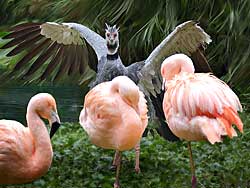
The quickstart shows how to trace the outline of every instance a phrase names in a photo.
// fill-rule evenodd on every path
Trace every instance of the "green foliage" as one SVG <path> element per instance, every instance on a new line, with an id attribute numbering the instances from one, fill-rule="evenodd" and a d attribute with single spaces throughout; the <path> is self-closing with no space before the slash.
<path id="1" fill-rule="evenodd" d="M 75 188 L 83 187 L 94 188 L 98 187 L 107 188 L 111 188 L 114 182 L 115 172 L 110 170 L 114 151 L 101 149 L 91 144 L 86 134 L 79 124 L 64 123 L 61 127 L 58 132 L 54 137 L 52 141 L 54 153 L 53 163 L 49 171 L 46 175 L 32 183 L 19 186 L 22 187 L 43 187 L 49 188 L 60 187 L 64 188 L 68 187 Z M 141 174 L 136 174 L 134 170 L 135 155 L 133 151 L 129 151 L 123 152 L 121 178 L 121 187 L 132 188 L 138 187 L 153 188 L 169 187 L 174 188 L 187 188 L 191 186 L 190 179 L 191 179 L 189 163 L 189 155 L 186 142 L 171 143 L 164 140 L 158 136 L 149 136 L 141 140 L 141 153 L 140 160 Z M 192 142 L 193 153 L 196 166 L 196 171 L 199 187 L 227 188 L 236 187 L 249 187 L 250 184 L 249 179 L 250 173 L 249 160 L 249 153 L 250 141 L 249 143 L 250 128 L 246 126 L 250 123 L 250 117 L 245 114 L 242 114 L 245 126 L 244 134 L 231 140 L 229 138 L 225 138 L 223 143 L 212 145 L 206 142 Z M 6 188 L 13 188 L 17 186 L 6 186 Z"/>
<path id="2" fill-rule="evenodd" d="M 83 23 L 99 33 L 103 35 L 105 22 L 113 24 L 118 24 L 121 28 L 121 55 L 125 64 L 145 59 L 150 53 L 174 28 L 178 24 L 191 19 L 199 21 L 201 25 L 211 36 L 213 41 L 207 48 L 206 53 L 210 63 L 216 75 L 223 78 L 227 83 L 245 93 L 245 89 L 249 87 L 245 80 L 250 80 L 250 74 L 248 74 L 250 67 L 249 61 L 250 47 L 249 38 L 250 0 L 231 1 L 217 0 L 206 1 L 200 0 L 180 0 L 182 1 L 167 0 L 163 1 L 159 0 L 152 0 L 140 1 L 130 0 L 126 1 L 120 0 L 115 1 L 107 0 L 76 0 L 72 1 L 62 0 L 56 0 L 52 1 L 44 0 L 7 0 L 1 2 L 1 15 L 5 16 L 0 20 L 0 24 L 5 25 L 15 24 L 21 21 L 63 21 Z"/>
<path id="3" fill-rule="evenodd" d="M 98 33 L 103 34 L 104 30 L 104 23 L 118 24 L 121 28 L 121 56 L 127 65 L 134 61 L 145 59 L 149 54 L 174 28 L 178 24 L 191 19 L 199 21 L 204 29 L 211 35 L 213 42 L 208 48 L 206 52 L 210 63 L 217 76 L 224 76 L 224 79 L 233 86 L 246 88 L 245 80 L 249 78 L 247 73 L 249 69 L 249 57 L 250 49 L 248 37 L 249 33 L 249 23 L 250 15 L 249 11 L 250 5 L 250 0 L 229 1 L 217 0 L 206 1 L 200 0 L 193 0 L 189 1 L 185 0 L 178 1 L 170 0 L 160 1 L 162 0 L 152 0 L 140 1 L 130 0 L 126 1 L 120 0 L 115 1 L 107 0 L 78 0 L 70 1 L 64 0 L 44 1 L 38 0 L 7 0 L 1 2 L 1 14 L 6 16 L 0 20 L 0 24 L 15 24 L 21 21 L 64 21 L 79 22 L 84 24 L 97 31 Z"/>
<path id="4" fill-rule="evenodd" d="M 114 1 L 108 0 L 56 0 L 52 1 L 44 0 L 5 0 L 0 2 L 0 23 L 2 30 L 7 30 L 8 26 L 24 21 L 68 21 L 83 23 L 99 33 L 103 34 L 104 23 L 118 24 L 121 28 L 121 55 L 126 64 L 146 58 L 149 54 L 174 28 L 178 24 L 190 19 L 197 20 L 207 33 L 211 35 L 213 41 L 207 48 L 206 53 L 209 61 L 216 75 L 223 78 L 226 82 L 233 86 L 240 95 L 245 110 L 249 110 L 249 103 L 250 99 L 248 86 L 250 65 L 249 61 L 250 47 L 249 39 L 250 1 L 246 0 L 233 1 L 215 0 L 208 1 L 200 0 L 182 0 L 178 1 L 170 0 L 149 0 L 141 1 L 129 0 L 125 1 L 121 0 Z M 89 141 L 86 134 L 78 124 L 64 124 L 58 134 L 53 138 L 54 158 L 51 169 L 45 176 L 31 184 L 23 185 L 26 187 L 112 187 L 114 180 L 114 172 L 109 170 L 114 151 L 103 150 L 92 145 Z M 169 143 L 156 136 L 155 138 L 151 137 L 143 138 L 141 148 L 141 167 L 142 173 L 138 175 L 134 173 L 134 152 L 124 152 L 121 176 L 121 187 L 190 187 L 190 175 L 188 155 L 186 143 Z M 193 143 L 193 152 L 196 165 L 199 187 L 250 187 L 249 179 L 250 171 L 248 161 L 250 144 L 249 140 L 250 130 L 246 125 L 244 134 L 232 140 L 226 138 L 223 143 L 214 145 L 206 143 Z M 0 51 L 0 69 L 5 70 L 12 67 L 19 56 L 9 59 L 5 57 L 6 51 Z M 243 114 L 245 125 L 249 124 L 249 116 Z M 0 37 L 7 33 L 1 32 Z M 0 46 L 4 43 L 1 39 Z"/>

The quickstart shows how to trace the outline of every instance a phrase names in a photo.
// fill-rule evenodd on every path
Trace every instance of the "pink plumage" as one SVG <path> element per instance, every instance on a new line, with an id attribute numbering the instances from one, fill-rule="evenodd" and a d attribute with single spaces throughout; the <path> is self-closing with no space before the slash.
<path id="1" fill-rule="evenodd" d="M 95 145 L 108 149 L 113 149 L 121 151 L 132 149 L 139 141 L 146 127 L 148 122 L 146 101 L 143 94 L 131 79 L 124 76 L 120 76 L 109 82 L 102 83 L 93 88 L 85 97 L 84 107 L 80 115 L 80 123 L 89 136 L 91 140 Z"/>
<path id="2" fill-rule="evenodd" d="M 197 184 L 195 173 L 195 168 L 192 155 L 191 145 L 190 141 L 196 141 L 207 140 L 211 143 L 220 142 L 222 141 L 222 137 L 227 135 L 231 138 L 238 135 L 232 126 L 234 123 L 241 133 L 243 130 L 243 124 L 237 112 L 238 111 L 242 111 L 242 107 L 236 94 L 230 89 L 228 85 L 214 76 L 210 73 L 194 73 L 194 68 L 192 60 L 187 56 L 183 54 L 176 54 L 165 59 L 161 66 L 161 72 L 163 79 L 163 88 L 165 88 L 165 92 L 163 102 L 163 110 L 169 127 L 174 134 L 180 138 L 188 141 L 188 149 L 190 153 L 190 164 L 192 175 L 192 188 L 196 188 Z"/>
<path id="3" fill-rule="evenodd" d="M 80 123 L 89 136 L 91 141 L 96 145 L 103 148 L 116 150 L 115 158 L 113 164 L 113 165 L 117 167 L 116 180 L 113 187 L 119 187 L 119 175 L 121 159 L 121 151 L 132 149 L 134 146 L 136 153 L 136 161 L 135 168 L 136 172 L 140 172 L 139 164 L 140 140 L 144 131 L 148 124 L 147 107 L 146 101 L 144 95 L 136 84 L 126 76 L 118 76 L 111 81 L 102 83 L 96 86 L 85 95 L 84 107 L 79 117 Z"/>
<path id="4" fill-rule="evenodd" d="M 190 141 L 208 140 L 211 143 L 220 142 L 222 136 L 227 135 L 230 137 L 237 136 L 237 134 L 231 124 L 235 124 L 240 131 L 243 132 L 243 125 L 237 111 L 243 111 L 239 100 L 236 94 L 231 90 L 227 84 L 209 73 L 194 73 L 194 69 L 192 61 L 190 58 L 183 54 L 175 54 L 166 59 L 162 64 L 161 68 L 161 72 L 165 82 L 166 91 L 164 96 L 163 107 L 166 119 L 170 128 L 174 134 L 183 139 Z"/>
<path id="5" fill-rule="evenodd" d="M 53 154 L 52 148 L 48 132 L 46 127 L 41 118 L 41 117 L 49 120 L 49 121 L 53 128 L 52 123 L 60 122 L 57 112 L 55 99 L 49 94 L 45 93 L 40 93 L 31 98 L 27 110 L 26 118 L 28 127 L 23 126 L 22 124 L 16 121 L 12 120 L 0 120 L 0 184 L 18 184 L 30 182 L 40 177 L 46 173 L 51 165 Z"/>

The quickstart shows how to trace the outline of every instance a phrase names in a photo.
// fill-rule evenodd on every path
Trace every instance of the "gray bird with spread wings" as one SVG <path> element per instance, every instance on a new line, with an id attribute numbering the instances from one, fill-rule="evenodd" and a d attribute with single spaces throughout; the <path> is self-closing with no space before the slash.
<path id="1" fill-rule="evenodd" d="M 62 23 L 60 24 L 52 22 L 42 23 L 27 23 L 18 25 L 12 28 L 11 32 L 3 38 L 6 39 L 12 39 L 1 48 L 4 49 L 14 47 L 6 56 L 13 56 L 23 52 L 24 56 L 18 62 L 11 73 L 21 71 L 23 76 L 32 76 L 39 71 L 39 76 L 42 81 L 52 74 L 54 80 L 60 79 L 65 74 L 72 76 L 76 73 L 80 73 L 83 81 L 93 78 L 94 72 L 90 67 L 90 63 L 88 57 L 88 49 L 86 42 L 93 48 L 98 60 L 97 73 L 95 78 L 90 85 L 92 87 L 104 81 L 108 81 L 119 75 L 125 75 L 131 78 L 141 89 L 145 94 L 148 101 L 150 112 L 150 119 L 159 121 L 158 133 L 168 140 L 175 140 L 179 139 L 172 134 L 165 122 L 162 106 L 163 93 L 161 90 L 162 83 L 160 73 L 160 67 L 163 60 L 167 57 L 175 53 L 183 53 L 189 56 L 193 59 L 196 71 L 201 72 L 212 72 L 203 54 L 204 47 L 211 42 L 210 36 L 204 32 L 202 28 L 195 21 L 188 21 L 176 27 L 174 31 L 167 36 L 153 51 L 145 61 L 138 62 L 134 63 L 127 67 L 124 66 L 118 53 L 119 43 L 119 27 L 106 25 L 105 39 L 87 27 L 83 25 L 75 23 Z"/>

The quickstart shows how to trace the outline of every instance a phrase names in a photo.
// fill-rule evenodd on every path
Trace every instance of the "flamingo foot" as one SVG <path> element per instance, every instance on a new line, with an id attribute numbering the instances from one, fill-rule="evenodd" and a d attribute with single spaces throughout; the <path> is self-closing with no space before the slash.
<path id="1" fill-rule="evenodd" d="M 114 186 L 114 188 L 120 188 L 120 184 L 119 181 L 115 181 Z"/>
<path id="2" fill-rule="evenodd" d="M 114 171 L 114 169 L 115 171 L 118 165 L 119 160 L 118 162 L 119 159 L 118 155 L 120 155 L 118 153 L 120 152 L 116 151 L 114 157 L 112 164 L 110 168 L 110 170 Z"/>
<path id="3" fill-rule="evenodd" d="M 135 172 L 138 174 L 141 172 L 140 167 L 135 167 Z"/>
<path id="4" fill-rule="evenodd" d="M 114 184 L 114 188 L 120 188 L 119 177 L 121 165 L 121 160 L 122 156 L 120 151 L 117 151 L 116 154 L 116 158 L 115 156 L 116 160 L 117 164 L 116 162 L 117 165 L 116 168 L 116 176 Z"/>
<path id="5" fill-rule="evenodd" d="M 139 166 L 140 160 L 139 161 L 140 151 L 140 142 L 138 142 L 135 147 L 136 158 L 135 167 L 135 171 L 138 175 L 140 172 L 140 164 Z"/>
<path id="6" fill-rule="evenodd" d="M 197 186 L 197 180 L 195 176 L 192 176 L 192 188 L 196 188 Z"/>

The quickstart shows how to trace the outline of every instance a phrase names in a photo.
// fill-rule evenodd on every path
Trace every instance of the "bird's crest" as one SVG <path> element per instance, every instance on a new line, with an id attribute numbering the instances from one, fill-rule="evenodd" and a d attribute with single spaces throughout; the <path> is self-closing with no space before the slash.
<path id="1" fill-rule="evenodd" d="M 106 27 L 105 31 L 107 32 L 114 33 L 115 32 L 119 32 L 119 28 L 120 27 L 116 28 L 116 25 L 111 26 L 106 23 L 105 22 Z"/>
<path id="2" fill-rule="evenodd" d="M 105 22 L 106 27 L 105 32 L 106 30 L 105 37 L 107 42 L 108 54 L 112 56 L 116 54 L 118 50 L 119 46 L 119 35 L 118 30 L 119 32 L 119 26 L 117 29 L 116 25 L 110 26 L 106 23 Z M 114 57 L 116 60 L 118 57 L 117 55 L 115 56 Z M 112 59 L 113 59 L 113 57 L 111 58 L 110 56 L 108 57 Z"/>

